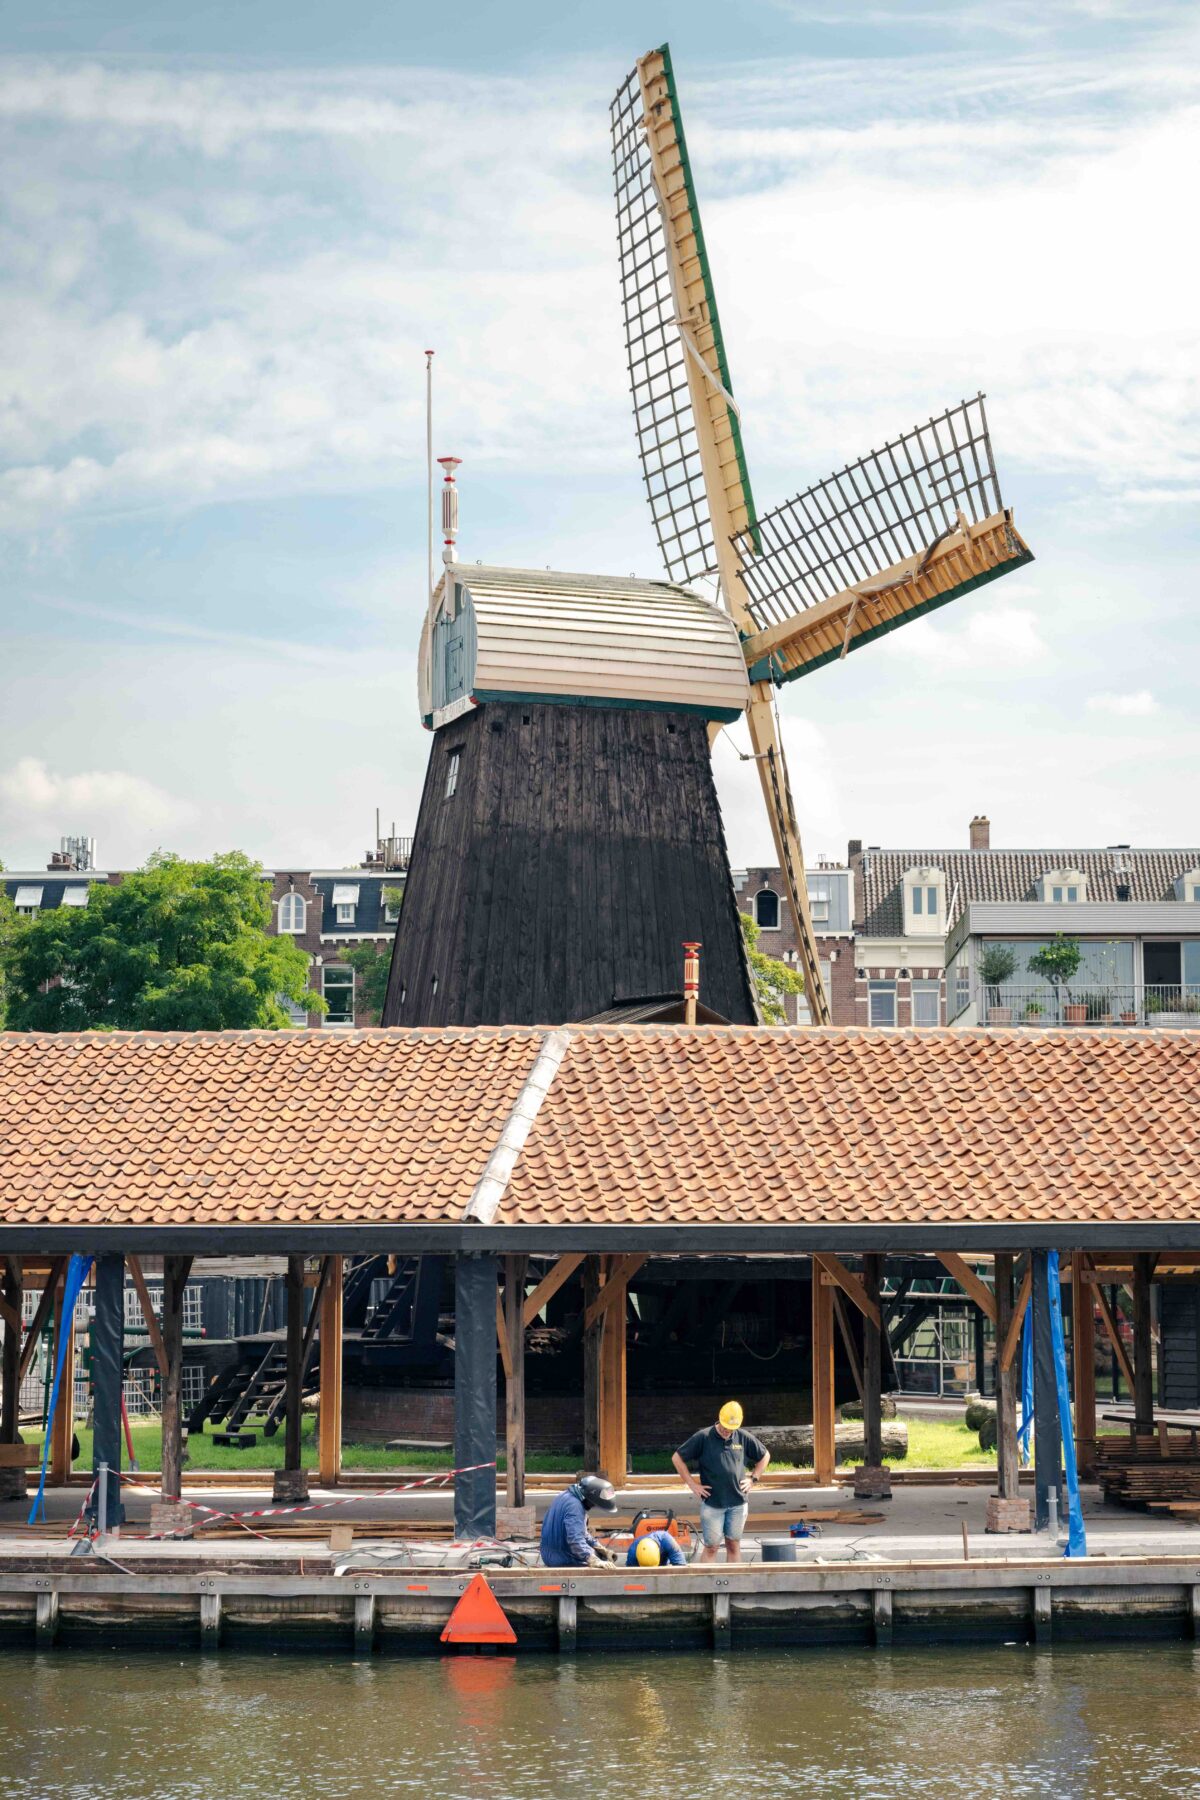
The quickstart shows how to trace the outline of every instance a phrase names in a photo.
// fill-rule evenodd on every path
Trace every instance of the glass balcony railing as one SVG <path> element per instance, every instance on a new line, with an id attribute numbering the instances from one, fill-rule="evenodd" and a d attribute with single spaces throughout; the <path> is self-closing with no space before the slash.
<path id="1" fill-rule="evenodd" d="M 976 987 L 977 1022 L 994 1026 L 1049 1027 L 1132 1027 L 1200 1030 L 1200 984 L 1084 984 L 1077 982 L 1057 990 L 1043 983 L 1035 986 L 1009 983 Z"/>

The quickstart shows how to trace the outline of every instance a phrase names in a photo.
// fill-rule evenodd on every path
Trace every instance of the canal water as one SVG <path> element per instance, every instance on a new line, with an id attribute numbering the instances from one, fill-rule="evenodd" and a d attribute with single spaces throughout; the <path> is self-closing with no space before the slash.
<path id="1" fill-rule="evenodd" d="M 783 1800 L 784 1796 L 934 1800 L 1050 1796 L 1060 1800 L 1155 1800 L 1200 1794 L 1200 1649 L 1160 1646 L 1120 1648 L 867 1651 L 675 1655 L 352 1662 L 241 1655 L 0 1654 L 0 1797 L 4 1800 L 344 1800 L 418 1795 L 421 1800 L 648 1800 Z"/>

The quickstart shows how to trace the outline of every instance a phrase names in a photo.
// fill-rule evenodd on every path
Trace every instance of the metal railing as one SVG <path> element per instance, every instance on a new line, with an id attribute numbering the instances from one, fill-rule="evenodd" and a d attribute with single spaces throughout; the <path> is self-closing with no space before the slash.
<path id="1" fill-rule="evenodd" d="M 979 1023 L 996 1026 L 1047 1027 L 1100 1027 L 1137 1026 L 1151 1028 L 1200 1030 L 1200 984 L 1087 983 L 1085 979 L 1057 989 L 1045 984 L 978 984 L 974 993 Z"/>

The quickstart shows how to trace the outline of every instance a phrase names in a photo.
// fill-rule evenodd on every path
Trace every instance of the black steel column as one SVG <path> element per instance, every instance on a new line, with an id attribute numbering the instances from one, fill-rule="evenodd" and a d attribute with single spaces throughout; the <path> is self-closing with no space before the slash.
<path id="1" fill-rule="evenodd" d="M 125 1514 L 121 1500 L 122 1412 L 124 1316 L 124 1256 L 119 1254 L 103 1254 L 95 1259 L 95 1314 L 92 1329 L 92 1374 L 94 1430 L 93 1473 L 103 1464 L 109 1466 L 106 1523 L 109 1530 L 123 1522 Z M 94 1521 L 99 1515 L 99 1486 L 89 1502 L 89 1515 Z M 58 1405 L 69 1404 L 69 1399 L 60 1394 Z"/>
<path id="2" fill-rule="evenodd" d="M 497 1299 L 498 1259 L 493 1255 L 459 1254 L 455 1266 L 455 1468 L 471 1470 L 473 1465 L 489 1465 L 455 1477 L 454 1534 L 459 1541 L 494 1536 L 496 1527 L 497 1366 Z"/>
<path id="3" fill-rule="evenodd" d="M 1059 1518 L 1063 1517 L 1063 1484 L 1061 1470 L 1061 1442 L 1057 1384 L 1050 1314 L 1047 1251 L 1032 1251 L 1032 1293 L 1034 1401 L 1035 1529 L 1043 1529 L 1049 1522 L 1049 1493 L 1056 1492 Z"/>

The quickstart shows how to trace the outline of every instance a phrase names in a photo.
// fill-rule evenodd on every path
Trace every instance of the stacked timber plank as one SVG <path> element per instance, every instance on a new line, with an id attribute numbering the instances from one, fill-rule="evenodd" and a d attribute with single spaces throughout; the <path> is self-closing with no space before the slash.
<path id="1" fill-rule="evenodd" d="M 1200 1457 L 1193 1433 L 1182 1441 L 1175 1439 L 1178 1449 L 1170 1451 L 1171 1440 L 1162 1434 L 1131 1435 L 1100 1440 L 1097 1453 L 1097 1476 L 1105 1499 L 1134 1507 L 1184 1512 L 1200 1510 Z"/>

